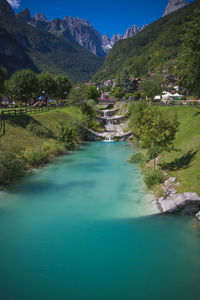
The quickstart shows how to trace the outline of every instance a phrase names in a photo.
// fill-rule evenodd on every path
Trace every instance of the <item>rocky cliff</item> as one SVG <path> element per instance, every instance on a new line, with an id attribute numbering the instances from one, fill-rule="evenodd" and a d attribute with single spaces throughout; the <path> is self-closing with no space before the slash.
<path id="1" fill-rule="evenodd" d="M 16 16 L 27 23 L 32 25 L 37 28 L 56 34 L 58 36 L 63 36 L 69 40 L 77 43 L 94 54 L 101 57 L 105 57 L 117 41 L 134 36 L 143 29 L 145 25 L 141 28 L 134 25 L 130 28 L 127 29 L 124 35 L 118 34 L 114 34 L 112 38 L 105 34 L 102 38 L 99 32 L 93 28 L 91 24 L 86 20 L 79 18 L 75 18 L 70 16 L 66 16 L 63 20 L 59 19 L 55 19 L 51 21 L 47 20 L 44 14 L 38 13 L 32 19 L 29 9 L 25 9 Z"/>
<path id="2" fill-rule="evenodd" d="M 24 11 L 20 12 L 17 16 L 26 23 L 30 24 L 39 29 L 45 30 L 52 33 L 56 34 L 58 36 L 63 36 L 69 40 L 76 43 L 98 56 L 103 57 L 105 56 L 105 52 L 103 50 L 102 45 L 102 41 L 100 33 L 92 27 L 92 25 L 86 20 L 69 16 L 65 16 L 64 20 L 59 19 L 55 19 L 50 22 L 42 13 L 35 14 L 34 18 L 31 18 L 29 9 L 25 9 Z"/>
<path id="3" fill-rule="evenodd" d="M 138 27 L 135 25 L 134 25 L 130 28 L 129 26 L 128 28 L 124 34 L 125 35 L 118 34 L 114 34 L 111 40 L 107 34 L 103 35 L 102 40 L 102 46 L 104 50 L 104 52 L 108 54 L 109 51 L 111 50 L 115 43 L 119 41 L 120 40 L 129 38 L 134 36 L 143 30 L 147 25 L 143 25 L 142 28 Z"/>
<path id="4" fill-rule="evenodd" d="M 189 4 L 191 3 L 189 3 L 184 0 L 170 0 L 168 3 L 168 4 L 163 15 L 163 17 L 164 17 L 184 7 Z"/>

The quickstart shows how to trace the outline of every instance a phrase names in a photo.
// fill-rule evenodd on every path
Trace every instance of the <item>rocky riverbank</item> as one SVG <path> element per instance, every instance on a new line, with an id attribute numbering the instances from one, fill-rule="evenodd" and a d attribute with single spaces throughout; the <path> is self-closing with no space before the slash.
<path id="1" fill-rule="evenodd" d="M 164 196 L 157 199 L 156 203 L 157 203 L 159 209 L 162 214 L 168 214 L 180 212 L 183 214 L 191 215 L 195 215 L 198 220 L 200 221 L 200 198 L 196 193 L 192 193 L 186 192 L 181 194 L 176 192 L 176 187 L 181 184 L 180 183 L 176 181 L 176 177 L 170 177 L 169 179 L 165 181 L 163 186 L 164 190 Z"/>

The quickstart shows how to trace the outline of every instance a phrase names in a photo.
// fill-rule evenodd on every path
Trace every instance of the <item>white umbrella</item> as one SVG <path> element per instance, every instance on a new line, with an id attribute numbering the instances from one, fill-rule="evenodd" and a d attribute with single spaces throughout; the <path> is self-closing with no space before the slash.
<path id="1" fill-rule="evenodd" d="M 172 94 L 168 93 L 164 95 L 163 94 L 162 99 L 167 99 L 173 96 Z"/>
<path id="2" fill-rule="evenodd" d="M 161 96 L 159 95 L 158 95 L 154 97 L 154 100 L 161 100 Z"/>
<path id="3" fill-rule="evenodd" d="M 181 95 L 177 93 L 176 93 L 172 96 L 177 97 L 182 97 L 184 95 Z"/>

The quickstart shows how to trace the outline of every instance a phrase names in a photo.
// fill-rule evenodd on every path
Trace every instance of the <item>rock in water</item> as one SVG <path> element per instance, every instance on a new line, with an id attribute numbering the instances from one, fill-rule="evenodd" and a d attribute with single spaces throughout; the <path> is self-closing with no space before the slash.
<path id="1" fill-rule="evenodd" d="M 196 214 L 196 218 L 200 221 L 200 211 Z"/>
<path id="2" fill-rule="evenodd" d="M 164 17 L 184 7 L 189 4 L 191 3 L 189 3 L 184 0 L 170 0 L 168 3 L 168 4 L 163 15 L 163 17 Z"/>

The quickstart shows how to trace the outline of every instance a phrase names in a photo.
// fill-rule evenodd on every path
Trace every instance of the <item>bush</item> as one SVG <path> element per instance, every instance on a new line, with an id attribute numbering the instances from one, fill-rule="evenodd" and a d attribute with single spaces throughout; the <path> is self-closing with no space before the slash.
<path id="1" fill-rule="evenodd" d="M 25 156 L 27 160 L 29 166 L 32 167 L 37 167 L 43 164 L 48 162 L 49 157 L 49 153 L 41 150 L 42 151 L 33 151 L 27 152 Z"/>
<path id="2" fill-rule="evenodd" d="M 102 126 L 100 122 L 96 121 L 92 121 L 94 122 L 91 122 L 91 126 L 89 127 L 93 128 L 91 129 L 97 132 L 103 133 L 105 130 L 104 126 Z"/>
<path id="3" fill-rule="evenodd" d="M 18 156 L 17 154 L 13 153 L 8 149 L 1 149 L 0 154 L 0 183 L 2 184 L 6 184 L 15 179 L 24 175 L 26 171 L 26 160 L 22 157 Z"/>
<path id="4" fill-rule="evenodd" d="M 147 161 L 145 157 L 142 153 L 135 153 L 137 154 L 133 154 L 130 159 L 129 161 L 132 163 L 136 163 L 142 165 L 144 165 L 146 162 Z"/>
<path id="5" fill-rule="evenodd" d="M 61 143 L 46 143 L 44 147 L 44 151 L 49 152 L 50 155 L 58 155 L 65 154 L 66 152 L 66 150 L 63 144 Z"/>
<path id="6" fill-rule="evenodd" d="M 74 150 L 77 146 L 76 133 L 74 129 L 72 128 L 67 127 L 60 123 L 59 127 L 58 128 L 59 130 L 57 138 L 58 141 L 64 143 L 65 148 L 70 151 Z"/>
<path id="7" fill-rule="evenodd" d="M 144 177 L 144 181 L 148 188 L 149 189 L 150 189 L 156 185 L 162 183 L 164 180 L 164 176 L 161 170 L 158 170 L 160 169 L 154 171 L 151 169 L 149 169 L 149 170 L 145 172 Z"/>

